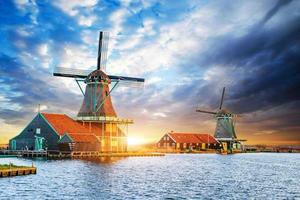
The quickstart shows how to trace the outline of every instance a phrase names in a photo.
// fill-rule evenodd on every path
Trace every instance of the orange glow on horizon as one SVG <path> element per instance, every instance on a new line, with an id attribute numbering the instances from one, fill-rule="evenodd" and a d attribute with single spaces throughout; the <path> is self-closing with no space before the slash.
<path id="1" fill-rule="evenodd" d="M 145 144 L 149 142 L 147 139 L 147 138 L 142 137 L 140 136 L 141 137 L 133 136 L 128 136 L 127 140 L 128 144 L 128 146 L 134 146 L 141 145 Z"/>

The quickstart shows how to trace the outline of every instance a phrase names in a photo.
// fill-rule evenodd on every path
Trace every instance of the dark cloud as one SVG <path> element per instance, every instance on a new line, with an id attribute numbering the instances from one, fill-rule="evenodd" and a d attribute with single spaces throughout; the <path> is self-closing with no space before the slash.
<path id="1" fill-rule="evenodd" d="M 72 110 L 73 107 L 79 107 L 80 96 L 74 94 L 67 90 L 65 86 L 60 86 L 53 81 L 50 85 L 52 75 L 42 70 L 38 71 L 22 64 L 15 58 L 2 54 L 0 56 L 0 80 L 1 82 L 0 89 L 7 93 L 3 94 L 9 106 L 14 108 L 2 108 L 0 111 L 0 118 L 5 120 L 5 122 L 10 124 L 23 123 L 28 120 L 28 116 L 32 116 L 35 107 L 39 104 L 45 105 L 50 107 L 52 111 L 56 111 L 61 112 L 62 108 Z M 17 105 L 21 109 L 15 110 L 13 105 Z M 9 88 L 9 91 L 6 91 L 5 88 Z"/>
<path id="2" fill-rule="evenodd" d="M 213 49 L 201 55 L 200 61 L 196 66 L 223 66 L 231 76 L 233 84 L 227 91 L 227 99 L 232 103 L 227 106 L 236 112 L 240 113 L 251 112 L 262 109 L 266 109 L 300 99 L 300 94 L 296 92 L 300 84 L 300 17 L 297 16 L 293 19 L 282 23 L 278 26 L 270 28 L 261 27 L 261 30 L 250 28 L 249 32 L 243 36 L 238 38 L 230 35 L 223 36 L 215 40 L 215 45 Z M 216 80 L 198 88 L 201 92 L 199 94 L 205 96 L 213 84 L 221 80 Z M 267 13 L 268 19 L 277 12 L 272 11 L 272 15 Z M 242 71 L 242 74 L 238 74 L 237 71 Z"/>
<path id="3" fill-rule="evenodd" d="M 184 99 L 190 97 L 190 103 L 197 105 L 201 105 L 204 109 L 215 110 L 219 103 L 222 87 L 228 85 L 225 96 L 224 107 L 235 113 L 244 114 L 257 112 L 257 116 L 252 115 L 243 120 L 254 123 L 261 123 L 259 126 L 263 129 L 273 129 L 285 131 L 289 130 L 300 131 L 300 94 L 298 91 L 300 87 L 300 16 L 298 15 L 288 18 L 283 18 L 274 24 L 268 24 L 272 18 L 276 16 L 280 10 L 288 6 L 294 6 L 292 1 L 278 1 L 265 15 L 262 19 L 249 28 L 247 33 L 241 36 L 232 35 L 231 33 L 217 37 L 213 37 L 207 42 L 211 47 L 206 51 L 201 53 L 190 67 L 191 68 L 188 72 L 185 68 L 181 73 L 185 74 L 192 73 L 196 74 L 200 77 L 204 75 L 203 71 L 219 66 L 225 71 L 225 78 L 230 80 L 222 80 L 222 77 L 214 76 L 217 79 L 209 80 L 197 80 L 193 81 L 193 86 L 189 86 L 174 93 L 175 96 L 180 96 Z M 271 110 L 277 110 L 276 114 Z M 259 117 L 261 114 L 264 118 Z"/>
<path id="4" fill-rule="evenodd" d="M 263 25 L 270 19 L 283 7 L 287 5 L 293 1 L 291 0 L 278 0 L 277 4 L 270 10 L 269 10 L 265 16 L 261 21 L 261 22 L 258 24 Z"/>

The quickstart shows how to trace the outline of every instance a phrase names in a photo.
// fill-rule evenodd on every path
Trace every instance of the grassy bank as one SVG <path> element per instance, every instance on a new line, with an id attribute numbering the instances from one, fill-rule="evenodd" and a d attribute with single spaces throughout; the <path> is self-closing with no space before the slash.
<path id="1" fill-rule="evenodd" d="M 13 164 L 0 164 L 0 170 L 8 169 L 21 168 L 26 168 L 26 166 L 17 166 Z"/>

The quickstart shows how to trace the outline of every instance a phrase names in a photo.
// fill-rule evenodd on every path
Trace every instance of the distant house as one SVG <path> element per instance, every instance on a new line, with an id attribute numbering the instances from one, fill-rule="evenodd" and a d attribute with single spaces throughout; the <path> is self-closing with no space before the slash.
<path id="1" fill-rule="evenodd" d="M 192 133 L 181 133 L 169 132 L 171 133 L 166 133 L 159 141 L 157 144 L 157 148 L 161 149 L 172 150 L 176 150 L 180 151 L 185 150 L 200 150 L 211 149 L 215 149 L 219 148 L 219 144 L 217 140 L 212 136 L 208 134 Z"/>
<path id="2" fill-rule="evenodd" d="M 26 127 L 20 134 L 13 138 L 9 142 L 9 148 L 12 150 L 53 150 L 76 151 L 100 151 L 101 143 L 94 132 L 100 128 L 89 126 L 85 126 L 80 122 L 74 120 L 66 115 L 60 114 L 38 113 L 30 123 Z"/>

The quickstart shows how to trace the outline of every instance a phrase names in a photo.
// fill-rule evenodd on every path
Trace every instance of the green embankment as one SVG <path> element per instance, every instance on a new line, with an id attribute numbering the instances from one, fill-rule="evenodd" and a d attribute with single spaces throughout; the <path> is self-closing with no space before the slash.
<path id="1" fill-rule="evenodd" d="M 17 166 L 13 164 L 0 164 L 0 170 L 8 169 L 19 168 L 26 168 L 26 166 Z"/>

